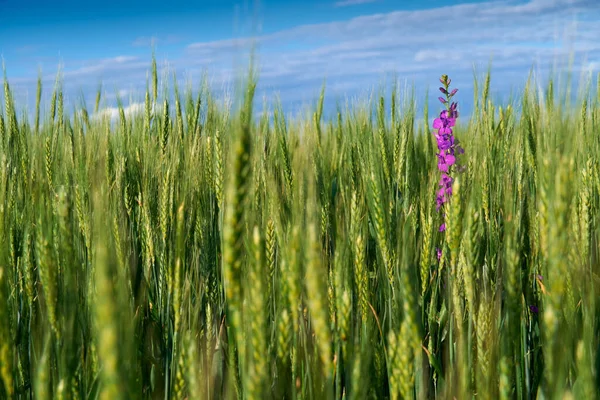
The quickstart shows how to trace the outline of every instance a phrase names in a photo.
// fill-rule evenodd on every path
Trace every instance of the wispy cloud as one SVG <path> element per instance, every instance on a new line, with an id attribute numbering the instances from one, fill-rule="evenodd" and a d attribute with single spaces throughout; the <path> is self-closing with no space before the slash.
<path id="1" fill-rule="evenodd" d="M 92 77 L 107 79 L 116 78 L 119 80 L 130 77 L 132 72 L 139 74 L 142 70 L 148 66 L 148 62 L 140 60 L 137 56 L 120 55 L 113 57 L 87 61 L 76 66 L 65 62 L 65 69 L 62 74 L 65 79 L 73 81 L 81 80 L 83 81 L 88 80 Z"/>
<path id="2" fill-rule="evenodd" d="M 42 79 L 43 81 L 54 82 L 57 72 L 63 78 L 67 80 L 65 83 L 72 83 L 80 79 L 89 81 L 92 78 L 119 78 L 128 77 L 128 73 L 132 71 L 137 72 L 142 71 L 141 67 L 148 68 L 148 61 L 141 61 L 137 56 L 120 55 L 117 56 L 99 59 L 92 59 L 81 62 L 73 62 L 63 61 L 51 71 L 45 70 Z M 37 77 L 26 77 L 10 78 L 10 81 L 17 84 L 22 84 L 35 81 Z M 93 84 L 97 84 L 96 80 Z"/>
<path id="3" fill-rule="evenodd" d="M 374 80 L 389 72 L 397 72 L 400 76 L 420 82 L 443 71 L 471 79 L 473 65 L 486 65 L 490 60 L 497 70 L 521 69 L 524 75 L 534 62 L 541 67 L 547 67 L 558 57 L 565 58 L 571 50 L 576 56 L 587 55 L 590 62 L 600 60 L 600 44 L 595 38 L 600 36 L 600 27 L 596 22 L 600 15 L 600 5 L 594 0 L 534 0 L 524 4 L 513 0 L 463 4 L 427 10 L 401 11 L 362 16 L 345 21 L 300 26 L 252 39 L 246 38 L 190 44 L 187 49 L 190 56 L 185 61 L 207 59 L 213 62 L 226 61 L 247 44 L 253 42 L 259 43 L 261 53 L 261 77 L 266 84 L 274 87 L 312 81 L 316 82 L 326 77 L 333 81 L 356 81 L 357 76 L 369 76 Z M 443 31 L 434 27 L 443 25 L 448 28 Z"/>
<path id="4" fill-rule="evenodd" d="M 132 46 L 137 47 L 150 47 L 154 45 L 169 45 L 178 43 L 182 40 L 179 36 L 175 35 L 167 35 L 163 37 L 153 36 L 142 36 L 138 37 L 132 42 Z"/>
<path id="5" fill-rule="evenodd" d="M 600 5 L 597 0 L 534 0 L 524 3 L 520 0 L 498 0 L 478 3 L 460 4 L 425 10 L 398 11 L 360 16 L 349 20 L 298 26 L 265 35 L 204 42 L 193 42 L 184 47 L 179 55 L 172 53 L 168 65 L 180 75 L 200 77 L 200 72 L 207 69 L 214 87 L 218 90 L 225 84 L 231 83 L 236 75 L 233 60 L 242 58 L 253 45 L 257 46 L 260 75 L 259 93 L 280 92 L 282 101 L 295 103 L 313 99 L 323 80 L 327 77 L 328 91 L 333 97 L 343 93 L 354 94 L 392 73 L 421 87 L 435 82 L 437 74 L 448 73 L 462 89 L 471 84 L 474 65 L 483 69 L 492 60 L 494 87 L 507 92 L 511 85 L 522 83 L 533 64 L 544 70 L 557 59 L 566 60 L 570 53 L 575 55 L 575 71 L 597 71 L 600 64 L 600 24 Z M 63 75 L 94 90 L 98 76 L 112 80 L 113 84 L 128 87 L 134 82 L 143 90 L 150 65 L 149 57 L 142 59 L 131 56 L 119 56 L 72 67 Z M 151 39 L 139 38 L 139 45 L 151 43 Z M 130 95 L 134 94 L 136 87 L 130 87 Z M 340 0 L 349 3 L 364 0 Z"/>
<path id="6" fill-rule="evenodd" d="M 30 54 L 38 50 L 39 48 L 39 46 L 31 45 L 26 45 L 16 48 L 16 52 L 22 54 Z"/>
<path id="7" fill-rule="evenodd" d="M 334 3 L 335 7 L 344 7 L 358 5 L 373 3 L 379 1 L 377 0 L 342 0 Z"/>

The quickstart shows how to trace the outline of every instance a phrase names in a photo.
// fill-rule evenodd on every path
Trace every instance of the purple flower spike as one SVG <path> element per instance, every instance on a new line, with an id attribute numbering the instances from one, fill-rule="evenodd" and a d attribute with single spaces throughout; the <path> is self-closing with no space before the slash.
<path id="1" fill-rule="evenodd" d="M 436 254 L 438 261 L 441 259 L 442 255 L 442 251 L 441 249 L 436 247 Z"/>
<path id="2" fill-rule="evenodd" d="M 433 123 L 434 133 L 437 142 L 438 152 L 436 155 L 438 159 L 438 168 L 441 173 L 441 177 L 439 183 L 439 187 L 436 193 L 436 209 L 439 213 L 446 202 L 447 203 L 453 194 L 452 185 L 454 181 L 451 173 L 463 171 L 464 167 L 457 165 L 457 156 L 464 153 L 458 142 L 455 138 L 452 129 L 456 123 L 456 118 L 458 118 L 457 103 L 449 100 L 459 91 L 456 88 L 451 90 L 449 88 L 451 81 L 447 75 L 442 75 L 439 79 L 443 87 L 438 88 L 446 97 L 438 97 L 441 103 L 445 105 L 445 109 L 440 112 L 439 117 L 434 119 Z M 445 232 L 446 228 L 445 222 L 439 226 L 439 232 Z M 436 248 L 437 255 L 439 260 L 441 256 L 441 250 Z"/>

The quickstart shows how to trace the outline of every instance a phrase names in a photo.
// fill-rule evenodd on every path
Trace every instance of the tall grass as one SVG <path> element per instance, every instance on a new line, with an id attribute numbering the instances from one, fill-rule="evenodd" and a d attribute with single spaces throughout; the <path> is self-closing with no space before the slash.
<path id="1" fill-rule="evenodd" d="M 455 133 L 467 150 L 461 159 L 467 169 L 456 180 L 446 214 L 447 232 L 437 232 L 443 217 L 435 211 L 437 172 L 431 128 L 416 124 L 415 92 L 393 94 L 390 100 L 378 96 L 373 103 L 341 113 L 331 121 L 322 120 L 324 90 L 314 113 L 303 121 L 286 120 L 278 106 L 271 124 L 268 113 L 256 119 L 252 108 L 256 76 L 251 72 L 238 110 L 222 107 L 206 89 L 196 98 L 177 89 L 174 108 L 167 97 L 159 98 L 157 69 L 154 61 L 143 112 L 129 116 L 120 108 L 118 122 L 90 117 L 99 110 L 100 89 L 93 114 L 82 104 L 72 118 L 65 115 L 60 81 L 52 90 L 50 113 L 40 116 L 41 81 L 38 85 L 34 127 L 17 115 L 8 80 L 4 80 L 4 105 L 0 126 L 0 399 L 156 399 L 285 398 L 289 399 L 564 398 L 591 399 L 598 398 L 598 323 L 600 160 L 600 92 L 582 91 L 578 104 L 567 107 L 549 80 L 544 97 L 531 77 L 516 106 L 496 105 L 490 98 L 490 75 L 476 85 L 473 116 L 462 115 Z M 443 249 L 439 262 L 435 248 Z"/>

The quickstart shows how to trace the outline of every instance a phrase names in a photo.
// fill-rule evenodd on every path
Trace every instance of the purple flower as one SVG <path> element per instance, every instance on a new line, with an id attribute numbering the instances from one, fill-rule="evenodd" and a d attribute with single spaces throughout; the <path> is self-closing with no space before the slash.
<path id="1" fill-rule="evenodd" d="M 454 126 L 455 124 L 456 117 L 454 115 L 454 111 L 450 110 L 449 114 L 447 110 L 443 110 L 440 114 L 440 117 L 435 119 L 433 125 L 434 129 L 450 128 Z M 446 132 L 451 134 L 451 130 L 450 129 L 450 132 Z"/>
<path id="2" fill-rule="evenodd" d="M 446 230 L 446 226 L 445 223 L 442 223 L 439 228 L 439 232 L 444 232 Z"/>
<path id="3" fill-rule="evenodd" d="M 437 195 L 439 196 L 436 196 L 436 211 L 440 211 L 439 210 L 445 202 L 445 197 L 441 196 Z"/>
<path id="4" fill-rule="evenodd" d="M 453 178 L 448 175 L 444 173 L 442 173 L 442 176 L 440 180 L 440 186 L 441 186 L 445 188 L 451 188 L 453 182 Z"/>
<path id="5" fill-rule="evenodd" d="M 447 193 L 446 192 L 446 188 L 442 188 L 438 190 L 437 194 L 437 198 L 441 199 L 442 203 L 445 203 L 447 200 L 447 196 L 446 198 Z"/>
<path id="6" fill-rule="evenodd" d="M 450 166 L 455 164 L 456 160 L 455 156 L 452 154 L 446 154 L 445 158 L 445 162 Z"/>
<path id="7" fill-rule="evenodd" d="M 447 95 L 448 93 L 448 92 L 445 88 L 441 87 L 439 87 L 440 92 Z"/>
<path id="8" fill-rule="evenodd" d="M 438 161 L 438 169 L 443 172 L 448 172 L 449 165 L 447 164 L 446 163 L 443 157 L 441 157 L 438 153 L 438 158 L 440 158 Z"/>
<path id="9" fill-rule="evenodd" d="M 452 128 L 448 126 L 443 126 L 438 129 L 438 135 L 452 135 L 453 133 Z"/>
<path id="10" fill-rule="evenodd" d="M 436 211 L 440 212 L 439 211 L 443 205 L 444 203 L 443 199 L 442 199 L 438 197 L 437 199 L 436 197 Z"/>
<path id="11" fill-rule="evenodd" d="M 438 149 L 443 150 L 447 150 L 451 148 L 454 144 L 454 138 L 452 135 L 451 130 L 450 133 L 446 134 L 436 134 L 436 138 L 438 147 Z"/>
<path id="12" fill-rule="evenodd" d="M 454 89 L 453 89 L 451 93 L 450 92 L 449 96 L 452 97 L 457 93 L 458 89 L 456 88 Z"/>
<path id="13" fill-rule="evenodd" d="M 438 97 L 439 100 L 442 104 L 446 104 L 447 102 L 447 100 L 440 96 L 441 97 Z"/>
<path id="14" fill-rule="evenodd" d="M 458 117 L 458 113 L 456 109 L 457 108 L 457 104 L 456 102 L 452 102 L 450 106 L 450 108 L 449 113 L 451 118 L 456 118 Z"/>
<path id="15" fill-rule="evenodd" d="M 529 308 L 532 313 L 536 313 L 536 315 L 539 311 L 538 307 L 537 307 L 534 305 L 529 305 Z"/>
<path id="16" fill-rule="evenodd" d="M 451 166 L 455 164 L 456 160 L 455 156 L 452 154 L 448 154 L 440 153 L 442 154 L 437 154 L 438 158 L 438 169 L 443 172 L 447 173 L 450 167 Z"/>
<path id="17" fill-rule="evenodd" d="M 442 251 L 441 249 L 436 247 L 436 254 L 438 261 L 441 259 L 442 255 Z"/>
<path id="18" fill-rule="evenodd" d="M 452 194 L 452 178 L 449 176 L 443 173 L 439 185 L 440 188 L 437 193 L 436 198 L 436 208 L 438 212 L 441 206 L 448 201 L 448 199 Z"/>

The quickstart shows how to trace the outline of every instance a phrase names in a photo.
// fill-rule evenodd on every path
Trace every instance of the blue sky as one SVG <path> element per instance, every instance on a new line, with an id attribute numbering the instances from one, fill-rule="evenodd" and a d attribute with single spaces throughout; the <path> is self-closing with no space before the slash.
<path id="1" fill-rule="evenodd" d="M 59 64 L 62 68 L 67 104 L 76 102 L 81 92 L 91 104 L 99 83 L 103 82 L 107 107 L 115 106 L 117 92 L 132 109 L 142 100 L 151 58 L 151 44 L 154 43 L 159 67 L 164 71 L 176 72 L 181 81 L 199 85 L 202 73 L 206 71 L 213 89 L 218 93 L 231 86 L 240 69 L 247 65 L 245 56 L 253 39 L 258 45 L 258 61 L 260 68 L 259 97 L 278 94 L 287 112 L 297 111 L 300 106 L 314 101 L 323 82 L 327 78 L 327 107 L 332 110 L 336 100 L 364 96 L 396 74 L 399 80 L 416 86 L 422 105 L 425 87 L 430 87 L 430 101 L 435 101 L 438 75 L 448 73 L 461 91 L 458 100 L 467 109 L 472 101 L 473 67 L 483 74 L 491 59 L 494 95 L 506 100 L 510 90 L 522 86 L 532 65 L 542 77 L 555 64 L 564 65 L 571 53 L 574 57 L 573 71 L 577 74 L 600 72 L 600 0 L 514 0 L 484 1 L 320 0 L 263 1 L 212 0 L 208 1 L 156 0 L 120 2 L 109 0 L 58 0 L 54 1 L 0 0 L 0 49 L 15 96 L 20 103 L 32 107 L 38 70 L 42 72 L 45 98 L 49 97 Z"/>

